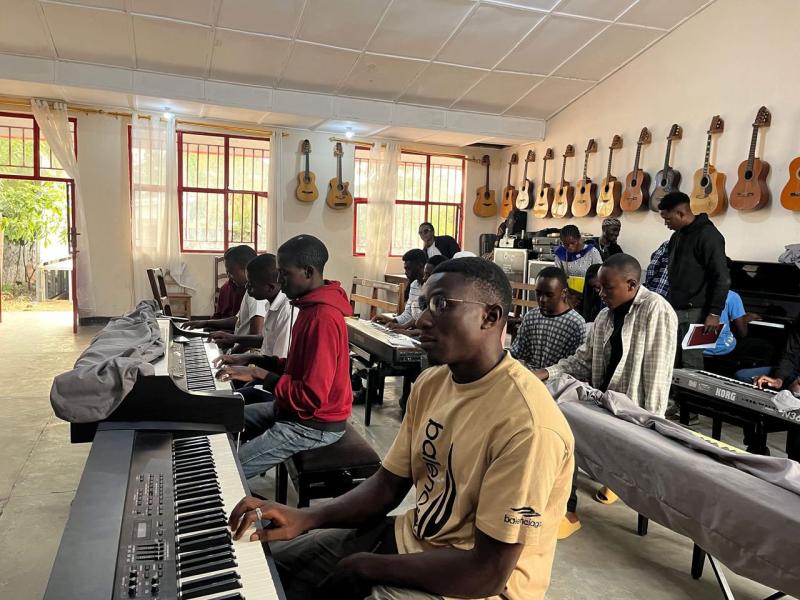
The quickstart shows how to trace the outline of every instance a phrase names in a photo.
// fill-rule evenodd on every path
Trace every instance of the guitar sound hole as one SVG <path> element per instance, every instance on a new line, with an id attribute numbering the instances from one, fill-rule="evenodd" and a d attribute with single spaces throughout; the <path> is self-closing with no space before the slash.
<path id="1" fill-rule="evenodd" d="M 704 177 L 701 179 L 700 186 L 704 188 L 707 187 L 709 182 L 707 177 Z"/>
<path id="2" fill-rule="evenodd" d="M 610 188 L 609 185 L 606 185 L 605 188 L 604 187 L 606 193 L 608 192 Z"/>
<path id="3" fill-rule="evenodd" d="M 585 192 L 585 188 L 581 188 L 580 193 L 580 194 L 584 194 Z"/>
<path id="4" fill-rule="evenodd" d="M 753 174 L 753 172 L 751 171 L 746 171 L 744 177 L 745 175 L 745 179 L 749 180 L 752 178 Z"/>
<path id="5" fill-rule="evenodd" d="M 635 179 L 631 181 L 631 187 L 635 187 L 637 185 L 637 181 Z"/>
<path id="6" fill-rule="evenodd" d="M 661 183 L 661 187 L 666 187 L 667 185 L 667 181 L 666 179 L 662 179 Z"/>

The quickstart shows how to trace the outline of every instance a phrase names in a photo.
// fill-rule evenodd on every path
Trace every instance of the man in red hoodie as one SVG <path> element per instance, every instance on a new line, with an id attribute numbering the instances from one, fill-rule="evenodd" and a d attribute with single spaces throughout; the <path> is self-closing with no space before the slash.
<path id="1" fill-rule="evenodd" d="M 292 332 L 288 358 L 256 357 L 250 366 L 225 366 L 217 373 L 219 378 L 259 383 L 274 396 L 274 400 L 245 406 L 245 441 L 238 452 L 245 476 L 250 478 L 263 472 L 301 451 L 332 444 L 342 436 L 352 408 L 352 392 L 349 373 L 349 344 L 344 317 L 352 314 L 347 295 L 338 282 L 324 280 L 323 271 L 329 253 L 321 241 L 311 235 L 299 235 L 285 242 L 277 251 L 278 276 L 283 291 L 299 310 Z"/>

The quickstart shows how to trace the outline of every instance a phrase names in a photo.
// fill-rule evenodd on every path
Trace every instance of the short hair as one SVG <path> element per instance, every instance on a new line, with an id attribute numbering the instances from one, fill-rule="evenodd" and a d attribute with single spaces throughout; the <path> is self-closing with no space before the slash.
<path id="1" fill-rule="evenodd" d="M 277 271 L 277 260 L 274 254 L 266 253 L 257 256 L 247 264 L 247 268 L 248 278 L 259 283 L 269 283 L 269 275 Z"/>
<path id="2" fill-rule="evenodd" d="M 577 226 L 571 224 L 565 226 L 561 228 L 559 236 L 560 239 L 580 239 L 581 236 L 580 231 Z"/>
<path id="3" fill-rule="evenodd" d="M 430 264 L 436 267 L 447 260 L 449 260 L 444 255 L 438 254 L 440 255 L 435 255 L 427 258 L 426 264 Z"/>
<path id="4" fill-rule="evenodd" d="M 675 191 L 667 194 L 663 197 L 658 206 L 658 210 L 663 210 L 670 211 L 683 204 L 690 205 L 690 199 L 688 195 L 679 191 Z"/>
<path id="5" fill-rule="evenodd" d="M 506 275 L 500 267 L 494 263 L 477 257 L 466 257 L 464 258 L 446 260 L 435 269 L 433 274 L 455 273 L 460 275 L 479 291 L 484 300 L 491 304 L 501 304 L 504 318 L 511 310 L 512 294 L 512 288 Z"/>
<path id="6" fill-rule="evenodd" d="M 587 268 L 585 275 L 585 281 L 591 279 L 597 276 L 602 265 L 602 263 L 594 263 Z"/>
<path id="7" fill-rule="evenodd" d="M 312 267 L 321 274 L 322 274 L 329 257 L 328 250 L 322 241 L 312 235 L 302 234 L 289 239 L 278 248 L 278 254 L 289 260 L 291 265 L 302 268 L 307 267 Z"/>
<path id="8" fill-rule="evenodd" d="M 616 270 L 621 274 L 635 279 L 640 282 L 642 271 L 641 266 L 637 259 L 630 255 L 622 253 L 618 253 L 610 256 L 602 263 L 602 267 Z"/>
<path id="9" fill-rule="evenodd" d="M 408 262 L 424 266 L 424 265 L 427 260 L 426 252 L 420 249 L 416 248 L 410 250 L 405 253 L 402 257 L 403 262 Z"/>
<path id="10" fill-rule="evenodd" d="M 563 288 L 568 288 L 568 283 L 567 278 L 565 272 L 561 269 L 554 266 L 549 267 L 545 267 L 536 275 L 536 279 L 543 278 L 552 279 L 556 279 Z"/>
<path id="11" fill-rule="evenodd" d="M 433 231 L 431 232 L 435 232 L 435 229 L 432 223 L 428 222 L 424 222 L 419 225 L 419 228 L 426 227 L 426 226 L 430 228 Z"/>
<path id="12" fill-rule="evenodd" d="M 250 261 L 254 259 L 257 255 L 256 251 L 252 247 L 245 245 L 236 245 L 228 248 L 224 254 L 224 259 L 234 263 L 244 269 Z"/>

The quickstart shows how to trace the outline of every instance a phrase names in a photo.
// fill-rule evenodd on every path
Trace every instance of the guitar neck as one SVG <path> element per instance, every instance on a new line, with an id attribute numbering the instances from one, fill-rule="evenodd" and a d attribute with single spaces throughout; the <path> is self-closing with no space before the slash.
<path id="1" fill-rule="evenodd" d="M 566 161 L 567 157 L 564 157 L 562 164 L 561 182 L 561 186 L 563 187 L 565 183 L 565 171 Z"/>
<path id="2" fill-rule="evenodd" d="M 528 162 L 526 161 L 525 163 L 523 177 L 523 186 L 526 186 L 527 184 L 527 178 Z"/>
<path id="3" fill-rule="evenodd" d="M 755 157 L 755 153 L 757 142 L 758 131 L 758 127 L 754 125 L 753 130 L 751 141 L 749 154 L 748 159 L 748 170 L 752 170 L 754 162 Z"/>
<path id="4" fill-rule="evenodd" d="M 543 159 L 543 165 L 542 180 L 540 184 L 540 186 L 546 185 L 546 175 L 547 159 Z"/>
<path id="5" fill-rule="evenodd" d="M 666 151 L 665 156 L 663 171 L 665 173 L 667 172 L 669 168 L 671 148 L 672 140 L 670 139 L 667 143 L 667 147 Z"/>
<path id="6" fill-rule="evenodd" d="M 485 189 L 485 193 L 488 197 L 489 193 L 489 181 L 490 177 L 489 176 L 490 170 L 490 166 L 488 163 L 486 166 L 486 174 Z"/>
<path id="7" fill-rule="evenodd" d="M 707 141 L 704 162 L 703 175 L 707 176 L 709 171 L 710 157 L 711 146 L 712 140 L 712 133 L 708 133 Z"/>
<path id="8" fill-rule="evenodd" d="M 589 153 L 586 153 L 585 158 L 583 172 L 583 181 L 587 181 L 588 165 Z"/>
<path id="9" fill-rule="evenodd" d="M 639 143 L 637 144 L 637 149 L 635 157 L 634 170 L 633 168 L 634 176 L 635 177 L 638 172 L 642 145 L 643 144 Z"/>
<path id="10" fill-rule="evenodd" d="M 508 172 L 507 183 L 507 187 L 510 187 L 511 185 L 511 175 L 512 165 L 513 164 L 509 163 Z"/>
<path id="11" fill-rule="evenodd" d="M 340 186 L 341 185 L 343 184 L 342 179 L 342 164 L 341 166 L 342 161 L 341 156 L 337 156 L 337 180 Z"/>
<path id="12" fill-rule="evenodd" d="M 309 153 L 305 153 L 305 179 L 309 179 L 310 172 L 310 168 Z"/>
<path id="13" fill-rule="evenodd" d="M 611 174 L 611 170 L 613 153 L 613 149 L 611 147 L 609 150 L 609 156 L 607 168 L 607 175 L 606 179 L 610 181 Z"/>

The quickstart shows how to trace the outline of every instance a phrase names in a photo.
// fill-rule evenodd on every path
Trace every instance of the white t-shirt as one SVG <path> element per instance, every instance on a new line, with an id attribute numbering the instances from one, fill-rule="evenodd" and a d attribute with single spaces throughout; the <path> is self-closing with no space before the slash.
<path id="1" fill-rule="evenodd" d="M 430 258 L 437 255 L 441 255 L 442 254 L 440 250 L 436 247 L 435 243 L 425 249 L 428 258 Z"/>
<path id="2" fill-rule="evenodd" d="M 414 280 L 410 285 L 409 290 L 409 295 L 408 300 L 405 305 L 405 310 L 400 314 L 395 317 L 396 322 L 401 325 L 407 325 L 413 321 L 414 323 L 421 313 L 419 306 L 418 299 L 421 293 L 422 287 L 418 280 Z"/>
<path id="3" fill-rule="evenodd" d="M 245 292 L 238 312 L 234 335 L 250 335 L 250 322 L 252 318 L 257 316 L 264 317 L 266 313 L 266 300 L 257 300 L 251 297 L 249 293 Z"/>
<path id="4" fill-rule="evenodd" d="M 292 307 L 284 292 L 279 292 L 272 302 L 267 302 L 267 308 L 264 327 L 263 342 L 260 350 L 264 356 L 276 356 L 280 358 L 286 358 L 288 354 L 293 323 Z"/>

